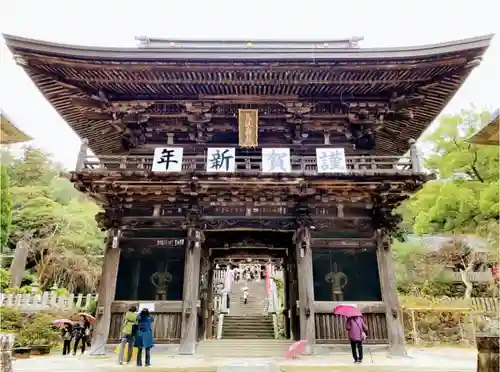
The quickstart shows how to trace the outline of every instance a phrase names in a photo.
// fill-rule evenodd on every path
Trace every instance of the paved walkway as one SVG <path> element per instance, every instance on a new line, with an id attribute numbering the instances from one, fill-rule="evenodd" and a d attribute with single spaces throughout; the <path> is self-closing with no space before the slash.
<path id="1" fill-rule="evenodd" d="M 380 352 L 366 353 L 364 365 L 354 365 L 349 354 L 341 353 L 326 356 L 304 357 L 291 361 L 280 358 L 259 359 L 255 358 L 240 359 L 232 358 L 216 358 L 212 359 L 186 356 L 169 356 L 162 353 L 153 353 L 152 358 L 153 366 L 147 371 L 174 371 L 221 372 L 242 371 L 251 366 L 256 367 L 247 370 L 298 372 L 305 372 L 326 371 L 331 372 L 347 370 L 377 372 L 385 371 L 404 372 L 417 371 L 436 372 L 440 371 L 453 372 L 471 372 L 476 370 L 476 353 L 474 349 L 452 348 L 434 348 L 430 349 L 410 349 L 408 358 L 388 358 L 386 354 Z M 140 369 L 134 365 L 119 366 L 114 355 L 103 357 L 75 356 L 66 356 L 53 355 L 44 357 L 34 357 L 25 360 L 19 359 L 14 362 L 14 372 L 78 372 L 83 371 L 110 372 L 122 370 L 135 371 Z"/>

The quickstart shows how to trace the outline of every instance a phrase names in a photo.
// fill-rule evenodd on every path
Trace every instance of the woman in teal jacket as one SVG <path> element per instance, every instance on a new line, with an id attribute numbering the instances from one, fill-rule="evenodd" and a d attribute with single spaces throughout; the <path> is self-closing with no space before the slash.
<path id="1" fill-rule="evenodd" d="M 142 350 L 145 349 L 145 366 L 150 366 L 151 362 L 151 357 L 150 353 L 151 349 L 154 345 L 153 339 L 152 322 L 152 318 L 150 315 L 149 310 L 145 308 L 141 310 L 141 311 L 137 318 L 137 330 L 135 338 L 135 345 L 138 349 L 137 358 L 137 366 L 142 366 Z"/>
<path id="2" fill-rule="evenodd" d="M 131 306 L 128 311 L 125 315 L 124 325 L 121 332 L 121 339 L 119 353 L 118 358 L 119 364 L 123 364 L 124 354 L 125 345 L 128 344 L 127 357 L 127 363 L 129 363 L 132 357 L 133 348 L 134 340 L 134 332 L 137 325 L 137 309 L 135 306 Z"/>

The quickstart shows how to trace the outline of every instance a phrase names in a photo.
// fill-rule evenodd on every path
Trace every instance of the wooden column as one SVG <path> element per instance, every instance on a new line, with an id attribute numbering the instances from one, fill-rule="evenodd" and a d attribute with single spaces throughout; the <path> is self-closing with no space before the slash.
<path id="1" fill-rule="evenodd" d="M 130 299 L 133 300 L 139 300 L 138 296 L 138 292 L 140 279 L 141 266 L 141 262 L 139 257 L 136 257 L 136 260 L 134 264 L 134 268 L 132 273 L 131 286 L 131 292 Z"/>
<path id="2" fill-rule="evenodd" d="M 92 344 L 89 354 L 94 355 L 106 355 L 105 348 L 109 334 L 111 319 L 111 306 L 115 296 L 117 278 L 120 255 L 120 247 L 112 248 L 113 237 L 117 235 L 117 231 L 109 231 L 108 236 L 101 277 L 99 283 L 98 296 L 98 304 L 96 318 L 96 324 L 93 331 Z"/>
<path id="3" fill-rule="evenodd" d="M 290 297 L 289 301 L 290 311 L 290 327 L 291 339 L 296 341 L 300 339 L 300 323 L 298 320 L 297 311 L 298 291 L 297 268 L 297 262 L 295 252 L 295 246 L 290 251 L 291 254 L 289 264 L 289 274 L 290 280 L 289 293 Z"/>
<path id="4" fill-rule="evenodd" d="M 290 302 L 290 270 L 288 260 L 289 262 L 289 257 L 287 256 L 284 261 L 283 264 L 284 269 L 283 274 L 283 291 L 284 297 L 283 301 L 284 309 L 283 317 L 284 317 L 285 332 L 285 336 L 288 340 L 291 338 L 290 325 L 291 327 L 290 312 L 291 307 Z"/>
<path id="5" fill-rule="evenodd" d="M 310 240 L 310 231 L 308 227 L 301 227 L 296 231 L 295 246 L 296 250 L 298 287 L 299 297 L 300 332 L 300 339 L 308 341 L 304 354 L 314 354 L 315 348 L 315 323 L 314 300 L 313 265 L 312 264 L 312 254 Z"/>
<path id="6" fill-rule="evenodd" d="M 209 255 L 208 259 L 209 261 L 208 281 L 207 296 L 207 311 L 205 315 L 205 334 L 206 339 L 212 338 L 213 334 L 212 335 L 213 327 L 213 293 L 214 265 Z"/>
<path id="7" fill-rule="evenodd" d="M 389 348 L 389 353 L 393 356 L 406 356 L 404 328 L 402 320 L 400 316 L 395 271 L 393 265 L 390 246 L 384 231 L 380 229 L 376 230 L 377 248 L 377 258 L 382 297 L 386 310 L 386 318 L 388 334 Z"/>
<path id="8" fill-rule="evenodd" d="M 202 257 L 200 273 L 200 317 L 201 321 L 198 326 L 200 331 L 198 339 L 205 339 L 206 335 L 208 307 L 208 299 L 209 289 L 208 291 L 210 281 L 209 278 L 210 267 L 209 258 L 209 253 L 208 249 L 202 249 Z"/>
<path id="9" fill-rule="evenodd" d="M 181 338 L 179 350 L 179 354 L 190 355 L 195 353 L 197 337 L 197 305 L 199 289 L 200 262 L 201 254 L 201 231 L 189 227 L 186 241 L 185 264 L 184 277 L 183 300 Z"/>

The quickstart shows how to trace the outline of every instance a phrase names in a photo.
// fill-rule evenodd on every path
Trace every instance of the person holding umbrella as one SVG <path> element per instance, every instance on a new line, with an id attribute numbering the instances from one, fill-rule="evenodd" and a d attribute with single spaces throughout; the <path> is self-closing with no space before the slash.
<path id="1" fill-rule="evenodd" d="M 90 324 L 83 315 L 80 315 L 80 320 L 74 325 L 73 330 L 74 345 L 73 348 L 73 355 L 76 355 L 79 343 L 81 342 L 81 354 L 84 354 L 87 341 L 86 337 Z"/>
<path id="2" fill-rule="evenodd" d="M 334 308 L 334 314 L 335 314 L 347 317 L 346 328 L 351 346 L 352 355 L 355 363 L 362 363 L 363 357 L 363 342 L 366 340 L 368 329 L 363 319 L 362 313 L 360 311 L 356 306 L 348 305 L 339 305 Z"/>
<path id="3" fill-rule="evenodd" d="M 95 322 L 95 317 L 89 314 L 85 313 L 78 313 L 79 318 L 78 322 L 74 324 L 73 329 L 73 338 L 75 339 L 74 344 L 73 351 L 73 355 L 76 355 L 79 343 L 81 342 L 81 351 L 82 355 L 84 354 L 86 345 L 90 346 L 90 324 Z"/>
<path id="4" fill-rule="evenodd" d="M 67 323 L 66 323 L 62 330 L 63 346 L 63 350 L 62 355 L 68 355 L 70 354 L 72 335 L 72 325 Z"/>
<path id="5" fill-rule="evenodd" d="M 62 355 L 68 355 L 70 354 L 72 335 L 72 326 L 73 322 L 71 320 L 67 319 L 58 319 L 53 322 L 54 325 L 61 328 L 62 337 L 63 341 L 63 348 Z"/>

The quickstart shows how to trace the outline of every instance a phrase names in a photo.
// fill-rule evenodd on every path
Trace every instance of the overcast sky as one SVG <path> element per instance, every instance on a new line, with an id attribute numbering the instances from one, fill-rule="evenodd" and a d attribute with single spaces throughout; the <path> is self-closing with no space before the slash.
<path id="1" fill-rule="evenodd" d="M 182 1 L 166 0 L 153 1 L 107 0 L 64 1 L 60 0 L 3 0 L 0 12 L 0 32 L 20 36 L 64 43 L 103 46 L 136 46 L 135 36 L 152 36 L 168 38 L 229 39 L 331 39 L 354 36 L 365 36 L 362 47 L 404 46 L 442 42 L 499 32 L 500 0 L 463 0 L 447 1 L 413 0 L 347 0 L 343 1 L 321 0 L 293 1 L 271 0 L 233 1 L 227 0 L 186 0 Z M 0 106 L 20 128 L 36 139 L 35 144 L 52 153 L 55 159 L 70 169 L 74 168 L 80 140 L 45 100 L 20 67 L 16 66 L 2 39 L 0 47 Z M 446 108 L 445 113 L 457 112 L 473 104 L 480 108 L 493 109 L 498 107 L 500 36 L 496 36 L 480 67 L 476 68 L 462 88 Z"/>

